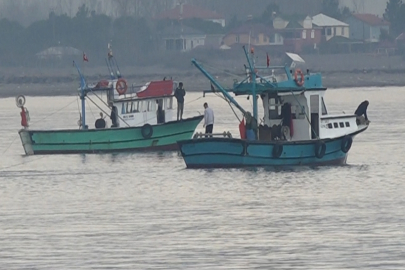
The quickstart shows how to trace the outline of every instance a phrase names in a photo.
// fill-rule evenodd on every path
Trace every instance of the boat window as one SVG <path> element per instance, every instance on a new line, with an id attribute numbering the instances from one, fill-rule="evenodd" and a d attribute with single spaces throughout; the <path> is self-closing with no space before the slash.
<path id="1" fill-rule="evenodd" d="M 338 123 L 336 121 L 334 124 L 334 128 L 338 128 Z"/>
<path id="2" fill-rule="evenodd" d="M 346 127 L 350 127 L 350 123 L 349 122 L 345 122 Z"/>
<path id="3" fill-rule="evenodd" d="M 322 111 L 322 115 L 327 115 L 327 111 L 324 101 L 323 96 L 321 99 Z"/>
<path id="4" fill-rule="evenodd" d="M 142 101 L 142 110 L 143 112 L 147 111 L 148 107 L 148 102 L 146 101 Z"/>
<path id="5" fill-rule="evenodd" d="M 160 106 L 163 111 L 164 109 L 164 99 L 157 99 L 156 102 L 156 110 L 158 110 L 159 106 Z"/>
<path id="6" fill-rule="evenodd" d="M 171 97 L 169 98 L 167 98 L 166 101 L 166 109 L 172 109 L 173 107 L 173 98 Z"/>
<path id="7" fill-rule="evenodd" d="M 136 101 L 131 104 L 133 104 L 132 108 L 132 112 L 138 112 L 139 110 L 138 106 L 139 108 L 139 102 Z"/>
<path id="8" fill-rule="evenodd" d="M 126 107 L 126 111 L 127 113 L 131 113 L 132 111 L 132 107 L 131 109 L 132 103 L 131 102 L 127 102 L 126 104 L 127 106 Z"/>
<path id="9" fill-rule="evenodd" d="M 126 107 L 124 102 L 122 103 L 121 104 L 121 114 L 125 114 L 126 112 Z"/>
<path id="10" fill-rule="evenodd" d="M 314 114 L 319 114 L 319 95 L 311 95 L 310 98 L 310 110 L 311 114 L 316 113 Z"/>
<path id="11" fill-rule="evenodd" d="M 344 123 L 342 122 L 339 123 L 339 124 L 342 129 L 344 127 Z"/>
<path id="12" fill-rule="evenodd" d="M 281 119 L 281 100 L 278 98 L 269 98 L 269 119 Z"/>
<path id="13" fill-rule="evenodd" d="M 327 125 L 329 129 L 332 129 L 333 128 L 332 123 L 328 123 L 328 125 Z"/>
<path id="14" fill-rule="evenodd" d="M 156 102 L 155 100 L 152 101 L 150 100 L 146 101 L 143 102 L 145 102 L 145 106 L 144 111 L 153 111 L 155 110 L 155 106 L 154 106 Z"/>
<path id="15" fill-rule="evenodd" d="M 135 102 L 137 103 L 136 109 L 137 107 L 138 112 L 142 112 L 142 105 L 143 105 L 142 101 Z"/>

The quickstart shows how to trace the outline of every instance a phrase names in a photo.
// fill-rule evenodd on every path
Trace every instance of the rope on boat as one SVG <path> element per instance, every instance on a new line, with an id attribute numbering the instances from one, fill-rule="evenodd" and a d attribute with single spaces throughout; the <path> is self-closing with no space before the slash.
<path id="1" fill-rule="evenodd" d="M 201 62 L 203 65 L 209 69 L 215 70 L 221 72 L 225 74 L 227 74 L 234 77 L 241 77 L 241 75 L 236 74 L 228 72 L 224 70 L 222 70 L 213 66 L 208 65 L 205 63 Z"/>
<path id="2" fill-rule="evenodd" d="M 36 123 L 40 122 L 45 119 L 59 112 L 69 106 L 74 102 L 77 100 L 74 100 L 65 106 L 61 108 L 60 108 L 57 110 L 38 120 L 33 122 L 34 123 Z"/>
<path id="3" fill-rule="evenodd" d="M 18 137 L 14 137 L 14 138 L 4 151 L 3 150 L 2 155 L 4 155 L 13 144 Z"/>
<path id="4" fill-rule="evenodd" d="M 42 157 L 37 157 L 36 159 L 25 161 L 27 162 L 23 162 L 11 165 L 0 168 L 0 171 L 4 171 L 3 170 L 11 168 L 16 167 L 27 164 L 28 163 L 30 163 L 44 158 L 47 156 L 40 156 Z"/>
<path id="5" fill-rule="evenodd" d="M 235 116 L 238 120 L 240 123 L 241 121 L 241 120 L 238 116 L 233 107 L 230 101 L 223 96 L 220 95 L 216 92 L 213 93 L 218 96 L 220 98 L 221 98 L 227 102 L 233 112 Z"/>
<path id="6" fill-rule="evenodd" d="M 103 100 L 95 93 L 91 90 L 91 94 L 92 92 L 102 103 L 108 107 L 109 107 L 107 103 Z M 91 100 L 89 96 L 86 97 L 95 105 L 103 112 L 107 115 L 110 115 L 107 113 L 98 106 L 95 102 Z M 123 121 L 129 128 L 131 126 L 121 117 L 117 114 L 117 117 Z"/>
<path id="7" fill-rule="evenodd" d="M 204 97 L 201 97 L 203 96 L 199 97 L 195 99 L 185 103 L 186 104 L 188 104 L 198 100 Z"/>
<path id="8" fill-rule="evenodd" d="M 88 96 L 86 97 L 99 109 L 107 115 L 110 115 L 106 112 L 97 104 Z M 129 128 L 131 126 L 123 119 L 118 115 L 117 115 Z"/>

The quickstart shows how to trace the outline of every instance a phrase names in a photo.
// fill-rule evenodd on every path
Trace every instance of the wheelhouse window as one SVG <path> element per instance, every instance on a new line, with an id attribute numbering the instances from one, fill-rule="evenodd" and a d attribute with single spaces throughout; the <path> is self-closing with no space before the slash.
<path id="1" fill-rule="evenodd" d="M 323 96 L 321 99 L 322 111 L 322 115 L 327 115 L 327 111 L 324 101 Z"/>
<path id="2" fill-rule="evenodd" d="M 173 97 L 169 97 L 171 98 L 167 98 L 165 101 L 166 105 L 165 103 L 165 108 L 168 109 L 173 109 Z"/>
<path id="3" fill-rule="evenodd" d="M 143 112 L 152 111 L 153 109 L 153 105 L 151 101 L 149 100 L 140 101 L 142 102 L 142 110 Z"/>
<path id="4" fill-rule="evenodd" d="M 281 100 L 278 98 L 269 98 L 269 119 L 281 119 Z"/>
<path id="5" fill-rule="evenodd" d="M 319 114 L 319 95 L 311 95 L 310 98 L 310 110 L 311 114 Z"/>

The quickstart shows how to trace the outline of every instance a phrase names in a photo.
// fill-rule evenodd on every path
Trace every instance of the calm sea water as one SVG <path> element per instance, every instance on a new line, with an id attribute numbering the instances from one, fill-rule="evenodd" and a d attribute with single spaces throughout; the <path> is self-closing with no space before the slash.
<path id="1" fill-rule="evenodd" d="M 84 155 L 25 156 L 17 132 L 20 126 L 19 111 L 13 98 L 0 99 L 0 269 L 405 269 L 405 156 L 403 148 L 405 125 L 405 88 L 327 90 L 326 98 L 329 112 L 353 112 L 361 101 L 368 99 L 371 124 L 368 130 L 355 138 L 346 166 L 311 168 L 302 167 L 288 170 L 249 169 L 188 170 L 178 153 L 140 153 Z M 32 128 L 75 128 L 79 116 L 76 97 L 27 97 L 26 105 L 30 111 Z M 202 98 L 200 93 L 188 93 L 186 97 L 186 117 L 203 111 L 202 103 L 207 101 L 214 110 L 216 119 L 214 131 L 229 131 L 237 135 L 237 121 L 226 102 L 212 95 Z M 99 111 L 94 105 L 88 108 L 89 125 L 93 125 Z M 250 106 L 250 101 L 243 98 L 236 98 L 245 106 Z M 201 123 L 197 131 L 203 131 Z"/>

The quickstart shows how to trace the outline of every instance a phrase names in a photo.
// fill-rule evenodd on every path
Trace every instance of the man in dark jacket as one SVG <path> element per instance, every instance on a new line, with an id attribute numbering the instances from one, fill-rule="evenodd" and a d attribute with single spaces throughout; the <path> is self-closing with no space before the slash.
<path id="1" fill-rule="evenodd" d="M 182 119 L 183 111 L 184 107 L 184 103 L 185 89 L 183 88 L 183 84 L 181 81 L 176 89 L 174 95 L 177 101 L 177 120 Z"/>
<path id="2" fill-rule="evenodd" d="M 367 112 L 367 108 L 369 104 L 370 103 L 366 100 L 362 102 L 358 107 L 355 112 L 355 115 L 359 117 L 363 115 L 364 115 L 366 121 L 368 121 Z"/>
<path id="3" fill-rule="evenodd" d="M 111 113 L 110 118 L 112 120 L 112 124 L 111 127 L 118 127 L 117 115 L 117 110 L 116 106 L 115 106 L 112 104 L 110 104 L 111 109 Z"/>

